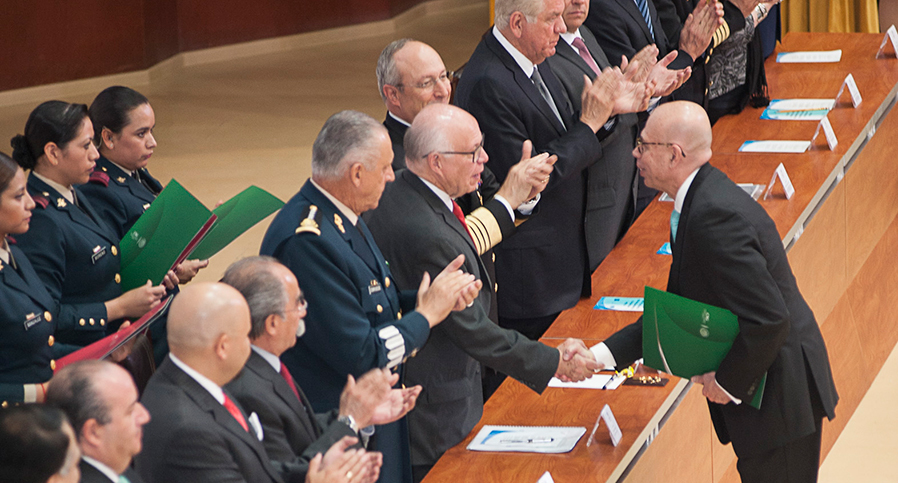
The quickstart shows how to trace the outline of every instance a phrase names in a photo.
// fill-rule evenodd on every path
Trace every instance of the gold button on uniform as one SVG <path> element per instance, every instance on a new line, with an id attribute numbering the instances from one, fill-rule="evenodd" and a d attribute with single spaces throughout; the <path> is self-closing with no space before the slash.
<path id="1" fill-rule="evenodd" d="M 116 246 L 112 246 L 111 248 L 111 252 L 113 256 L 117 256 L 118 252 L 118 250 Z"/>
<path id="2" fill-rule="evenodd" d="M 498 283 L 495 283 L 494 286 L 494 292 L 498 292 Z"/>
<path id="3" fill-rule="evenodd" d="M 121 278 L 120 274 L 116 273 L 114 278 L 115 282 L 115 283 L 119 284 L 121 282 Z"/>
<path id="4" fill-rule="evenodd" d="M 95 325 L 95 320 L 94 318 L 90 318 L 89 320 L 89 324 L 92 326 Z"/>
<path id="5" fill-rule="evenodd" d="M 496 258 L 496 257 L 495 253 L 492 253 L 492 260 L 495 264 Z"/>
<path id="6" fill-rule="evenodd" d="M 389 277 L 385 277 L 384 284 L 387 288 L 389 288 L 391 284 L 390 278 Z"/>
<path id="7" fill-rule="evenodd" d="M 51 360 L 50 363 L 50 368 L 55 371 L 56 367 L 56 362 L 55 360 Z"/>
<path id="8" fill-rule="evenodd" d="M 48 344 L 51 348 L 54 345 L 55 341 L 54 336 L 52 335 L 50 335 L 48 339 Z"/>
<path id="9" fill-rule="evenodd" d="M 105 326 L 105 319 L 100 319 L 100 324 L 101 326 Z"/>
<path id="10" fill-rule="evenodd" d="M 376 309 L 378 313 L 382 313 L 383 311 L 384 310 L 382 305 L 378 304 L 376 307 Z"/>
<path id="11" fill-rule="evenodd" d="M 45 321 L 50 322 L 52 322 L 52 315 L 49 311 L 45 311 L 43 315 L 44 315 L 44 317 Z"/>
<path id="12" fill-rule="evenodd" d="M 402 316 L 402 312 L 400 311 L 398 312 L 397 313 L 397 320 L 401 320 Z"/>
<path id="13" fill-rule="evenodd" d="M 8 407 L 8 403 L 7 401 L 3 401 L 1 405 L 0 403 L 0 407 L 4 408 L 4 409 Z"/>
<path id="14" fill-rule="evenodd" d="M 79 320 L 79 325 L 81 326 L 85 326 L 86 322 L 83 318 Z"/>

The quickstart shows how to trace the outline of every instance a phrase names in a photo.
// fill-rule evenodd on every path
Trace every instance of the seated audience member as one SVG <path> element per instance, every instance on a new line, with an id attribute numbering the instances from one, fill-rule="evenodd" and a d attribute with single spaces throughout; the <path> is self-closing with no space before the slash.
<path id="1" fill-rule="evenodd" d="M 349 374 L 358 377 L 375 368 L 389 368 L 401 373 L 404 361 L 413 356 L 426 341 L 432 327 L 439 323 L 453 310 L 461 310 L 476 297 L 481 285 L 474 277 L 458 270 L 462 263 L 461 257 L 451 263 L 431 282 L 429 275 L 424 275 L 417 290 L 398 291 L 390 269 L 360 215 L 376 207 L 385 184 L 395 179 L 391 168 L 392 152 L 387 130 L 371 117 L 357 111 L 343 111 L 328 118 L 314 142 L 312 153 L 312 177 L 274 218 L 263 240 L 260 253 L 275 257 L 293 272 L 310 303 L 305 322 L 307 332 L 293 347 L 282 354 L 281 359 L 298 383 L 306 392 L 315 411 L 322 412 L 337 408 Z M 382 481 L 399 482 L 412 480 L 408 461 L 408 438 L 404 418 L 394 423 L 377 428 L 374 438 L 376 446 L 383 454 Z"/>
<path id="2" fill-rule="evenodd" d="M 153 418 L 144 428 L 143 450 L 135 459 L 137 471 L 147 483 L 240 481 L 257 482 L 282 482 L 281 478 L 269 462 L 257 426 L 222 389 L 240 372 L 250 353 L 249 333 L 250 329 L 249 310 L 242 296 L 235 289 L 223 284 L 202 283 L 187 286 L 171 304 L 168 322 L 169 355 L 150 380 L 141 400 Z"/>
<path id="3" fill-rule="evenodd" d="M 14 160 L 24 169 L 31 170 L 26 187 L 36 204 L 28 232 L 17 237 L 19 247 L 26 255 L 52 298 L 59 306 L 54 354 L 61 355 L 100 339 L 112 328 L 117 328 L 125 318 L 139 318 L 157 304 L 166 291 L 163 286 L 153 287 L 150 283 L 123 293 L 121 286 L 119 239 L 94 210 L 90 202 L 79 194 L 73 187 L 87 182 L 98 155 L 93 142 L 93 130 L 86 105 L 49 101 L 41 104 L 31 112 L 22 135 L 12 138 Z"/>
<path id="4" fill-rule="evenodd" d="M 150 419 L 150 415 L 138 399 L 138 392 L 130 374 L 118 365 L 108 361 L 89 360 L 68 365 L 57 373 L 52 379 L 47 392 L 47 403 L 64 411 L 70 420 L 78 441 L 82 456 L 80 465 L 81 483 L 141 483 L 141 479 L 131 467 L 132 458 L 141 451 L 142 428 Z"/>
<path id="5" fill-rule="evenodd" d="M 450 314 L 444 322 L 432 330 L 426 345 L 407 364 L 405 383 L 422 385 L 426 389 L 416 410 L 408 416 L 414 479 L 419 482 L 445 451 L 463 440 L 479 421 L 483 411 L 480 371 L 481 363 L 514 377 L 535 391 L 542 393 L 553 376 L 578 381 L 589 377 L 597 366 L 593 356 L 580 340 L 569 339 L 556 348 L 529 339 L 516 331 L 502 328 L 488 319 L 492 285 L 478 257 L 468 229 L 460 217 L 453 216 L 453 199 L 474 190 L 488 155 L 482 148 L 483 136 L 475 118 L 457 106 L 433 105 L 423 109 L 415 119 L 405 138 L 407 168 L 386 188 L 379 207 L 368 213 L 367 222 L 378 244 L 390 261 L 396 284 L 401 288 L 411 287 L 422 270 L 433 273 L 460 254 L 466 256 L 464 270 L 483 282 L 484 289 L 470 307 Z M 531 155 L 527 147 L 523 157 Z"/>
<path id="6" fill-rule="evenodd" d="M 289 481 L 291 475 L 305 475 L 310 460 L 318 453 L 323 452 L 346 436 L 355 437 L 360 429 L 372 424 L 386 424 L 402 417 L 412 408 L 421 387 L 390 390 L 399 378 L 382 369 L 373 369 L 356 382 L 351 375 L 341 396 L 339 409 L 316 415 L 302 390 L 278 358 L 283 352 L 294 345 L 305 330 L 306 301 L 292 272 L 272 257 L 249 257 L 231 264 L 221 281 L 236 288 L 245 298 L 249 306 L 252 323 L 250 334 L 252 352 L 241 374 L 225 387 L 245 409 L 258 415 L 264 431 L 263 445 L 273 463 Z M 372 463 L 366 469 L 375 481 L 379 471 L 380 453 L 369 453 Z"/>
<path id="7" fill-rule="evenodd" d="M 100 92 L 90 105 L 89 113 L 94 129 L 94 140 L 100 155 L 88 183 L 78 188 L 87 197 L 99 215 L 121 239 L 152 203 L 163 188 L 162 184 L 149 174 L 147 166 L 157 144 L 154 133 L 155 123 L 155 113 L 147 98 L 133 89 L 122 86 L 112 86 Z M 176 267 L 174 280 L 182 284 L 190 281 L 199 270 L 208 266 L 208 260 L 187 260 Z"/>
<path id="8" fill-rule="evenodd" d="M 0 471 L 0 481 L 20 483 L 78 483 L 80 476 L 78 465 L 80 454 L 74 433 L 63 412 L 56 408 L 37 404 L 26 405 L 0 410 Z"/>
<path id="9" fill-rule="evenodd" d="M 23 402 L 43 402 L 46 383 L 52 375 L 54 334 L 56 326 L 55 304 L 24 253 L 15 245 L 11 236 L 20 234 L 28 230 L 34 203 L 26 189 L 26 177 L 23 170 L 4 153 L 0 153 L 0 407 L 5 408 L 13 404 Z"/>

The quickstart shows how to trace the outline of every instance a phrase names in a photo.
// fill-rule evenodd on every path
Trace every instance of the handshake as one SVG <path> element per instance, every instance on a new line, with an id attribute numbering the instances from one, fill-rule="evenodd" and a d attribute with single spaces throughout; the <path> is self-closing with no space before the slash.
<path id="1" fill-rule="evenodd" d="M 565 382 L 576 382 L 584 380 L 590 377 L 596 372 L 604 368 L 603 364 L 597 362 L 594 355 L 581 340 L 577 339 L 569 338 L 556 348 L 559 350 L 559 362 L 555 377 Z"/>

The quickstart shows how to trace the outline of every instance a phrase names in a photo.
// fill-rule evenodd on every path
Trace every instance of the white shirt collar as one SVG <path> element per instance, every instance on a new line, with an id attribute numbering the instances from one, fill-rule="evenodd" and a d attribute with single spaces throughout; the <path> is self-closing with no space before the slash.
<path id="1" fill-rule="evenodd" d="M 173 363 L 204 388 L 221 404 L 224 405 L 224 392 L 219 386 L 209 379 L 198 372 L 176 357 L 173 353 L 169 353 L 170 358 Z"/>
<path id="2" fill-rule="evenodd" d="M 684 201 L 690 187 L 700 168 L 698 168 L 690 174 L 678 189 L 675 199 L 674 209 L 679 212 L 682 212 Z"/>
<path id="3" fill-rule="evenodd" d="M 577 38 L 582 38 L 579 27 L 575 32 L 567 32 L 560 34 L 560 37 L 566 41 L 569 45 L 573 46 L 573 41 Z"/>
<path id="4" fill-rule="evenodd" d="M 398 122 L 406 126 L 406 127 L 410 127 L 410 123 L 409 123 L 395 115 L 392 112 L 388 111 L 388 116 L 392 118 Z"/>
<path id="5" fill-rule="evenodd" d="M 267 363 L 271 365 L 276 372 L 280 373 L 281 369 L 281 362 L 279 358 L 275 355 L 265 350 L 254 345 L 251 345 L 252 350 L 264 359 Z"/>
<path id="6" fill-rule="evenodd" d="M 1 239 L 2 243 L 0 243 L 0 259 L 4 263 L 9 264 L 10 255 L 10 251 L 5 237 Z"/>
<path id="7" fill-rule="evenodd" d="M 494 24 L 492 31 L 493 34 L 498 41 L 513 58 L 528 78 L 532 76 L 534 68 L 534 64 L 523 54 L 509 42 Z"/>
<path id="8" fill-rule="evenodd" d="M 423 178 L 419 176 L 419 179 L 436 194 L 436 195 L 444 204 L 448 208 L 450 212 L 453 211 L 452 200 L 447 193 L 442 190 L 435 185 Z"/>
<path id="9" fill-rule="evenodd" d="M 62 196 L 70 203 L 74 204 L 74 200 L 72 192 L 72 188 L 64 186 L 36 172 L 32 171 L 32 174 L 58 192 Z"/>
<path id="10" fill-rule="evenodd" d="M 82 455 L 82 460 L 94 467 L 113 482 L 118 483 L 119 481 L 119 475 L 114 472 L 111 468 L 101 462 L 86 455 Z"/>
<path id="11" fill-rule="evenodd" d="M 323 188 L 312 179 L 310 179 L 313 185 L 333 203 L 337 208 L 347 219 L 354 227 L 357 223 L 359 217 L 347 206 Z"/>
<path id="12" fill-rule="evenodd" d="M 133 177 L 134 171 L 137 171 L 135 170 L 130 170 L 119 164 L 106 158 L 108 161 L 116 167 L 123 171 L 125 174 Z"/>

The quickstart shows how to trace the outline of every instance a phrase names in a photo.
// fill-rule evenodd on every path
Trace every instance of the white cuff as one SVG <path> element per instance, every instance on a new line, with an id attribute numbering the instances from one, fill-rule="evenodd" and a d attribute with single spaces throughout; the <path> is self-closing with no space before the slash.
<path id="1" fill-rule="evenodd" d="M 604 342 L 602 342 L 591 347 L 590 350 L 593 354 L 600 365 L 604 365 L 604 369 L 614 369 L 617 365 L 616 360 Z"/>
<path id="2" fill-rule="evenodd" d="M 495 195 L 494 199 L 500 202 L 506 209 L 507 210 L 512 221 L 515 221 L 514 209 L 510 206 L 510 204 L 505 198 L 500 195 Z"/>
<path id="3" fill-rule="evenodd" d="M 734 397 L 727 391 L 723 388 L 716 379 L 714 381 L 718 388 L 719 388 L 725 393 L 727 397 L 729 397 L 731 401 L 735 403 L 736 405 L 740 405 L 742 402 L 742 400 Z"/>
<path id="4" fill-rule="evenodd" d="M 517 210 L 523 215 L 528 216 L 533 212 L 537 204 L 541 198 L 541 194 L 538 193 L 536 197 L 533 200 L 525 202 L 518 206 Z"/>

